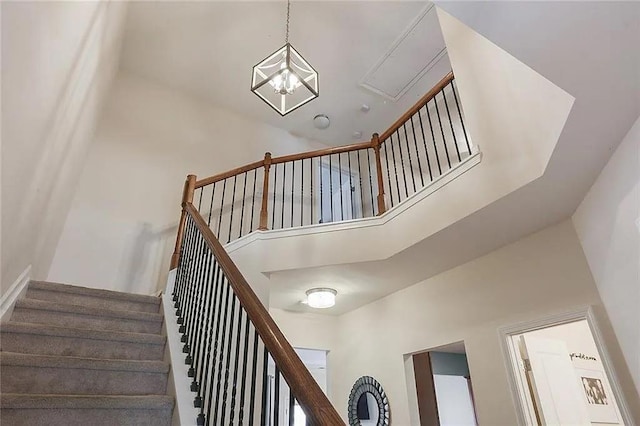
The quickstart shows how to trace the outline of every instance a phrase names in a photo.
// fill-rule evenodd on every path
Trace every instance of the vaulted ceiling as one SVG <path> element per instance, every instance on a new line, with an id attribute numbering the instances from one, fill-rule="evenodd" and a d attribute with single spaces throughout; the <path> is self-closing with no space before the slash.
<path id="1" fill-rule="evenodd" d="M 294 1 L 291 5 L 290 43 L 319 71 L 320 97 L 283 118 L 249 91 L 252 66 L 284 44 L 286 13 L 286 1 L 248 2 L 240 1 L 216 2 L 132 2 L 129 6 L 120 69 L 177 89 L 252 118 L 287 130 L 296 135 L 320 141 L 330 145 L 341 145 L 369 139 L 374 132 L 382 132 L 451 69 L 433 3 L 420 1 Z M 312 118 L 318 114 L 326 114 L 331 119 L 331 126 L 325 130 L 314 129 Z M 367 112 L 360 111 L 363 103 L 371 109 Z M 368 88 L 361 85 L 366 76 Z M 354 136 L 354 132 L 361 132 L 363 136 Z"/>

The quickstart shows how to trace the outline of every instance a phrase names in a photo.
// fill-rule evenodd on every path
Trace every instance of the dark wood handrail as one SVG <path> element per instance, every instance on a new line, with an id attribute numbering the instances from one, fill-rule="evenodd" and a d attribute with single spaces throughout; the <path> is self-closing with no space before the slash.
<path id="1" fill-rule="evenodd" d="M 293 394 L 314 425 L 329 426 L 345 426 L 344 422 L 284 336 L 237 267 L 191 202 L 184 202 L 183 207 L 184 211 L 190 215 L 200 233 L 226 276 L 231 287 L 275 362 L 288 384 Z"/>
<path id="2" fill-rule="evenodd" d="M 428 92 L 405 113 L 397 120 L 384 132 L 379 137 L 380 141 L 384 141 L 395 132 L 416 113 L 428 102 L 435 97 L 435 95 L 447 86 L 454 78 L 453 72 L 450 72 L 442 79 Z"/>
<path id="3" fill-rule="evenodd" d="M 272 164 L 277 164 L 319 157 L 329 155 L 355 151 L 372 147 L 371 142 L 367 141 L 353 144 L 311 151 L 272 158 Z"/>
<path id="4" fill-rule="evenodd" d="M 253 170 L 264 166 L 264 160 L 260 160 L 228 171 L 200 180 L 195 183 L 195 189 L 212 184 L 219 181 Z"/>

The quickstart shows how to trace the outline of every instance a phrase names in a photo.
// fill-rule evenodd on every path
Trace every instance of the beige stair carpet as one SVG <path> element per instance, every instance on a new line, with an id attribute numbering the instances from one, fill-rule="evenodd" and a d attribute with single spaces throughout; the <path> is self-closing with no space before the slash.
<path id="1" fill-rule="evenodd" d="M 170 425 L 175 400 L 166 394 L 169 364 L 165 359 L 166 338 L 162 333 L 163 317 L 159 298 L 45 282 L 31 281 L 25 298 L 17 302 L 10 320 L 0 326 L 0 425 L 66 425 L 120 426 L 131 425 Z"/>

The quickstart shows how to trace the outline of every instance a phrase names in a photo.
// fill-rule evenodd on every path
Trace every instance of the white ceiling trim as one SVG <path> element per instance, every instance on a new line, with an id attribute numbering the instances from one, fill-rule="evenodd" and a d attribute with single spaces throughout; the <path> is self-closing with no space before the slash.
<path id="1" fill-rule="evenodd" d="M 437 20 L 436 10 L 433 4 L 427 4 L 411 23 L 405 29 L 390 47 L 364 76 L 359 83 L 360 86 L 372 92 L 395 102 L 399 100 L 408 91 L 430 70 L 441 60 L 446 56 L 447 52 L 442 39 L 439 44 L 443 46 L 414 77 L 403 86 L 400 90 L 395 93 L 391 93 L 380 87 L 373 81 L 376 74 L 382 67 L 390 61 L 393 61 L 394 55 L 404 44 L 409 42 L 410 37 L 414 35 L 417 28 L 421 24 L 431 28 L 432 24 L 426 21 L 426 16 L 433 12 L 433 17 Z"/>

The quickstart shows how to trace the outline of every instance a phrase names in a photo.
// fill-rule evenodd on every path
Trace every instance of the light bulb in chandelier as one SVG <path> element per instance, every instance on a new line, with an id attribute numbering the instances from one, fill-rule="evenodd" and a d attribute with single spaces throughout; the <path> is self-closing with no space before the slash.
<path id="1" fill-rule="evenodd" d="M 269 84 L 274 88 L 274 93 L 282 95 L 289 95 L 293 94 L 296 89 L 302 84 L 296 74 L 292 73 L 287 67 L 287 60 L 286 53 L 283 57 L 282 62 L 280 66 L 281 72 L 269 81 Z"/>

